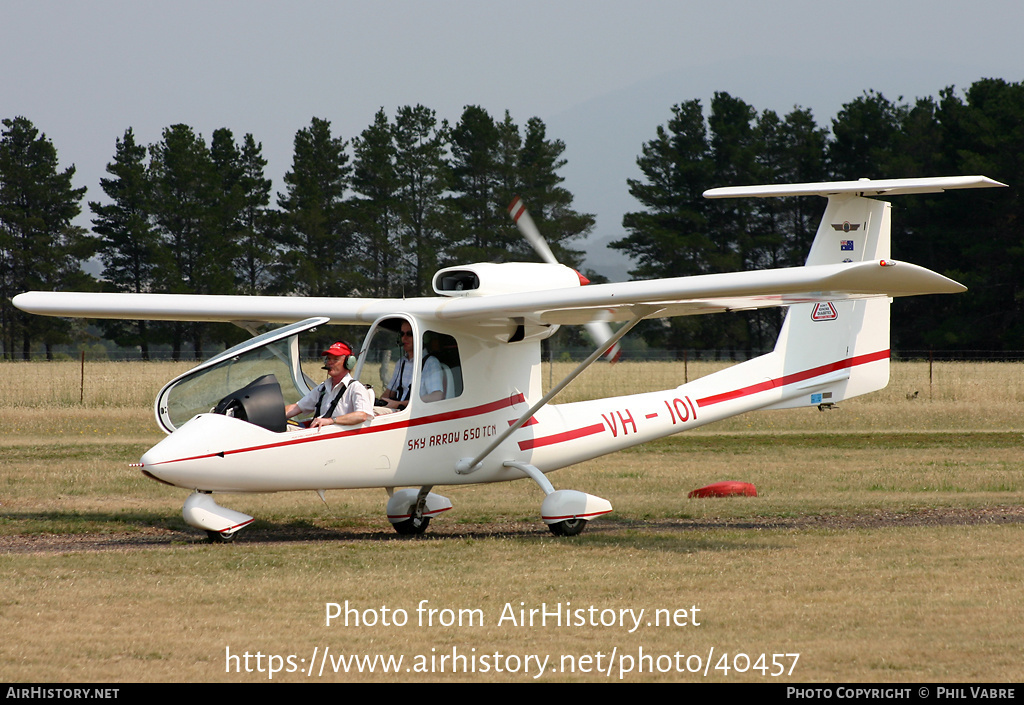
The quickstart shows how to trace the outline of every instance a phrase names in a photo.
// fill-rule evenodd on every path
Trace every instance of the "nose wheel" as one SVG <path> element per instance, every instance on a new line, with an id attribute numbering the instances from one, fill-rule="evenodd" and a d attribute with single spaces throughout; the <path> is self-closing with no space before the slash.
<path id="1" fill-rule="evenodd" d="M 227 543 L 232 541 L 239 530 L 247 526 L 254 521 L 253 517 L 221 506 L 215 502 L 211 493 L 195 491 L 185 501 L 182 513 L 184 520 L 191 526 L 205 531 L 210 543 Z"/>
<path id="2" fill-rule="evenodd" d="M 407 519 L 394 524 L 393 527 L 398 534 L 403 535 L 422 535 L 428 528 L 430 521 L 430 517 L 426 517 L 422 515 L 422 508 L 418 512 L 414 507 L 411 511 L 412 515 Z"/>
<path id="3" fill-rule="evenodd" d="M 208 530 L 206 532 L 209 543 L 230 543 L 234 541 L 237 532 L 223 533 L 218 531 Z"/>
<path id="4" fill-rule="evenodd" d="M 583 531 L 587 523 L 587 519 L 576 518 L 575 518 L 549 524 L 548 527 L 551 533 L 556 536 L 567 537 L 577 536 Z"/>
<path id="5" fill-rule="evenodd" d="M 388 518 L 397 533 L 406 536 L 422 535 L 428 528 L 431 518 L 451 508 L 452 504 L 447 498 L 430 492 L 431 486 L 426 486 L 419 489 L 411 488 L 396 491 L 389 490 L 390 497 L 386 509 Z"/>

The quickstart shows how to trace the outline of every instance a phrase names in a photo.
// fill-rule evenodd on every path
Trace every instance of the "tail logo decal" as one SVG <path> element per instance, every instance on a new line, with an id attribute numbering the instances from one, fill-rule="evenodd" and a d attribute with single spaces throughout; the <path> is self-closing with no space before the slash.
<path id="1" fill-rule="evenodd" d="M 834 230 L 844 232 L 852 232 L 857 231 L 860 227 L 861 223 L 851 223 L 847 221 L 840 224 L 835 223 L 831 224 Z"/>

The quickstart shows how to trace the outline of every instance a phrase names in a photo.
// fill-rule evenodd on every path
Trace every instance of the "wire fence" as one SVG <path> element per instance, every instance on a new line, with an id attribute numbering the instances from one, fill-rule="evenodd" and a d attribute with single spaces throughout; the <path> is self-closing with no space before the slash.
<path id="1" fill-rule="evenodd" d="M 149 407 L 165 383 L 195 366 L 197 361 L 149 360 L 112 360 L 104 355 L 90 355 L 81 351 L 76 359 L 67 356 L 52 360 L 0 361 L 0 408 L 78 405 L 89 407 Z M 965 389 L 975 386 L 982 377 L 993 377 L 993 391 L 985 394 L 1007 395 L 1011 401 L 1024 396 L 1024 366 L 1018 364 L 1024 357 L 1024 351 L 930 351 L 902 351 L 893 353 L 894 368 L 912 371 L 915 388 L 906 393 L 963 397 Z M 560 401 L 601 396 L 615 396 L 674 387 L 748 358 L 736 356 L 731 359 L 720 351 L 661 351 L 642 360 L 627 357 L 613 368 L 601 363 L 587 371 L 586 376 L 559 397 Z M 578 362 L 572 355 L 543 360 L 542 383 L 549 388 L 572 370 Z M 321 374 L 319 360 L 310 360 L 306 372 L 315 378 Z"/>
<path id="2" fill-rule="evenodd" d="M 27 354 L 20 352 L 5 352 L 0 358 L 0 362 L 113 362 L 140 362 L 196 364 L 224 351 L 222 347 L 201 350 L 198 358 L 192 350 L 175 356 L 170 350 L 151 350 L 145 358 L 140 351 L 128 349 L 104 350 L 81 350 L 59 349 L 49 354 L 38 350 Z M 768 353 L 771 349 L 690 349 L 675 350 L 648 348 L 635 349 L 627 348 L 623 354 L 623 359 L 636 362 L 651 361 L 688 361 L 741 362 Z M 904 361 L 923 360 L 1008 362 L 1024 360 L 1024 350 L 959 350 L 891 349 L 891 359 Z M 547 362 L 580 362 L 592 353 L 594 349 L 585 347 L 559 347 L 543 351 L 543 359 Z"/>

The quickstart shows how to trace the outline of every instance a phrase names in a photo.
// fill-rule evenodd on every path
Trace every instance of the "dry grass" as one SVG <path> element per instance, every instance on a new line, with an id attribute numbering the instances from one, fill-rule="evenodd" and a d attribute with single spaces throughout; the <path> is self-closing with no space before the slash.
<path id="1" fill-rule="evenodd" d="M 529 481 L 443 490 L 456 506 L 423 540 L 397 540 L 382 517 L 383 491 L 330 492 L 326 508 L 313 493 L 224 497 L 223 504 L 259 517 L 235 545 L 207 546 L 180 518 L 184 492 L 146 480 L 125 466 L 161 436 L 152 419 L 151 396 L 175 371 L 167 364 L 120 366 L 108 372 L 122 388 L 103 402 L 40 404 L 46 380 L 59 378 L 58 365 L 39 363 L 42 379 L 31 380 L 41 393 L 21 398 L 11 392 L 10 369 L 27 379 L 32 365 L 0 365 L 0 627 L 0 677 L 8 681 L 267 681 L 267 673 L 225 673 L 225 650 L 312 658 L 313 651 L 435 657 L 452 654 L 550 654 L 543 681 L 617 681 L 623 656 L 715 653 L 709 677 L 683 672 L 624 674 L 629 681 L 1019 682 L 1024 623 L 1018 600 L 1024 577 L 1024 545 L 1019 507 L 1024 503 L 1024 462 L 1021 452 L 1022 365 L 939 364 L 929 393 L 926 364 L 895 363 L 891 388 L 824 413 L 806 409 L 750 415 L 559 471 L 552 482 L 608 497 L 617 511 L 576 539 L 554 540 L 536 520 L 542 493 Z M 569 602 L 573 608 L 672 610 L 699 606 L 701 626 L 624 628 L 497 625 L 504 605 L 532 608 Z M 347 601 L 363 609 L 405 609 L 414 623 L 417 604 L 481 610 L 484 626 L 325 627 L 325 603 Z M 600 396 L 670 386 L 680 366 L 624 363 L 608 378 L 601 367 L 588 372 L 577 392 Z M 274 681 L 529 681 L 534 673 L 305 675 L 278 673 Z M 719 654 L 800 653 L 793 675 L 779 678 L 714 669 Z M 688 490 L 723 478 L 755 482 L 760 497 L 737 500 L 688 500 Z M 561 658 L 614 653 L 612 674 L 555 672 Z M 105 550 L 76 548 L 76 536 Z"/>
<path id="2" fill-rule="evenodd" d="M 705 530 L 589 537 L 566 542 L 543 537 L 311 543 L 300 546 L 184 546 L 176 550 L 4 557 L 2 612 L 6 638 L 0 648 L 3 677 L 16 681 L 267 681 L 267 673 L 225 674 L 225 653 L 293 654 L 309 661 L 315 648 L 340 653 L 403 655 L 406 659 L 443 654 L 549 654 L 554 658 L 540 682 L 571 680 L 617 682 L 624 661 L 613 661 L 611 675 L 551 672 L 563 656 L 630 655 L 713 655 L 800 653 L 793 676 L 772 679 L 755 672 L 625 674 L 627 681 L 919 682 L 1020 681 L 1019 570 L 1005 570 L 1024 558 L 1018 527 L 941 527 L 856 532 Z M 642 627 L 632 634 L 618 626 L 530 627 L 497 624 L 506 603 L 533 608 L 567 602 L 576 608 L 668 610 L 699 608 L 700 626 Z M 530 681 L 533 674 L 495 674 L 324 675 L 277 674 L 277 681 Z M 403 627 L 325 626 L 325 603 L 347 601 L 361 610 L 405 609 L 413 625 Z M 437 608 L 480 610 L 484 625 L 417 627 L 415 610 L 422 599 Z"/>
<path id="3" fill-rule="evenodd" d="M 152 407 L 153 400 L 162 386 L 171 379 L 195 366 L 196 362 L 86 362 L 83 369 L 78 361 L 33 362 L 0 362 L 0 407 L 50 408 L 63 406 L 108 407 Z"/>

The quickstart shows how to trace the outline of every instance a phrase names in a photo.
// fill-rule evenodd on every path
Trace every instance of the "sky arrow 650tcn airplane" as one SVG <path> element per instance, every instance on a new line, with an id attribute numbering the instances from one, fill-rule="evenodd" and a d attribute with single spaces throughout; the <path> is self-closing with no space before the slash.
<path id="1" fill-rule="evenodd" d="M 182 511 L 186 522 L 218 540 L 229 540 L 254 518 L 216 504 L 213 494 L 315 490 L 384 487 L 390 496 L 386 516 L 400 534 L 422 534 L 431 519 L 453 507 L 448 499 L 431 491 L 436 486 L 532 479 L 545 492 L 540 517 L 556 535 L 577 535 L 588 521 L 613 510 L 608 500 L 571 489 L 556 490 L 546 475 L 556 469 L 748 411 L 830 405 L 887 386 L 891 297 L 965 291 L 965 287 L 932 271 L 890 258 L 891 204 L 873 197 L 1004 186 L 982 176 L 970 176 L 720 188 L 705 192 L 707 198 L 824 196 L 828 202 L 804 267 L 594 285 L 547 255 L 544 263 L 481 263 L 442 269 L 433 278 L 434 297 L 410 299 L 322 298 L 32 292 L 17 295 L 13 303 L 28 313 L 68 317 L 235 322 L 250 328 L 256 323 L 289 323 L 226 351 L 167 384 L 156 399 L 156 419 L 169 436 L 142 456 L 140 468 L 147 477 L 192 491 Z M 619 340 L 643 319 L 789 306 L 773 352 L 666 391 L 563 404 L 548 402 L 594 361 L 613 352 Z M 299 368 L 299 333 L 326 324 L 370 324 L 353 373 L 356 379 L 374 379 L 403 322 L 411 327 L 416 343 L 413 359 L 436 356 L 445 376 L 445 398 L 428 401 L 414 394 L 407 408 L 357 425 L 289 430 L 283 408 L 313 386 Z M 545 395 L 541 383 L 541 343 L 562 325 L 588 325 L 599 341 L 594 353 Z M 525 232 L 535 230 L 515 204 L 509 210 Z M 419 365 L 410 388 L 419 390 Z M 622 323 L 612 336 L 609 322 Z"/>

